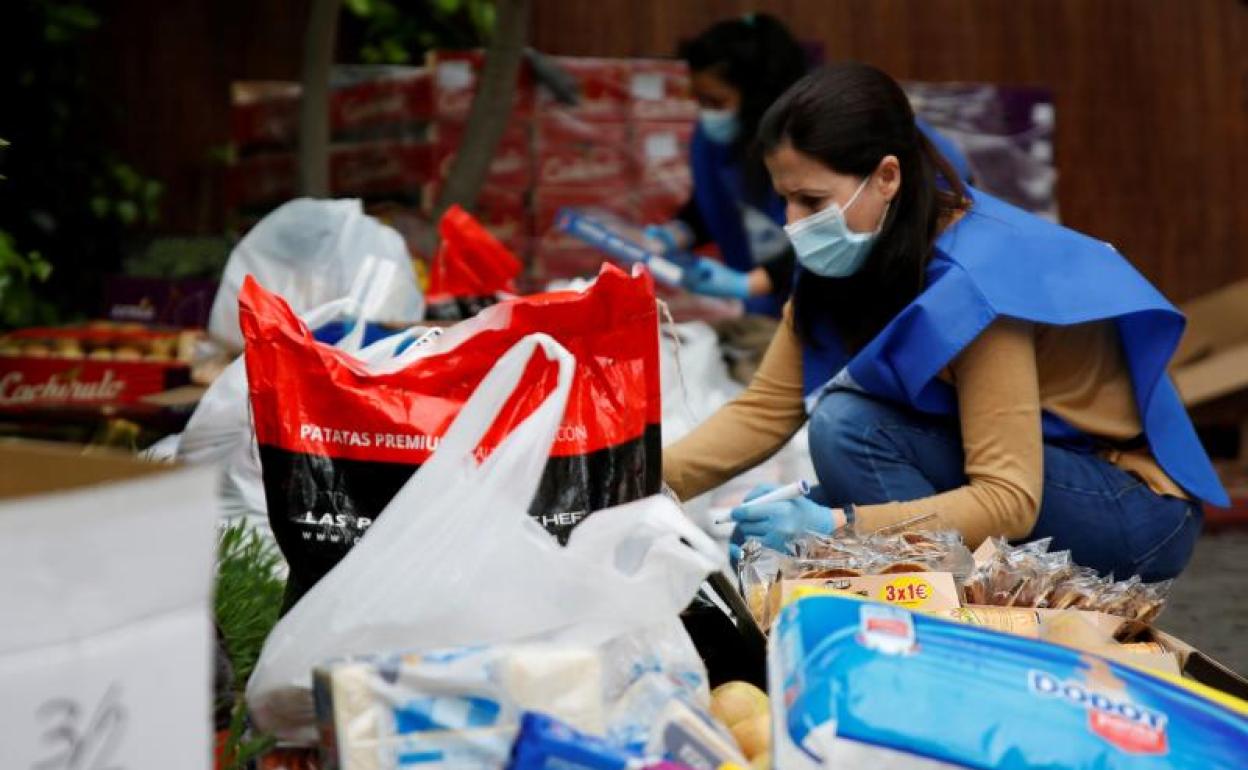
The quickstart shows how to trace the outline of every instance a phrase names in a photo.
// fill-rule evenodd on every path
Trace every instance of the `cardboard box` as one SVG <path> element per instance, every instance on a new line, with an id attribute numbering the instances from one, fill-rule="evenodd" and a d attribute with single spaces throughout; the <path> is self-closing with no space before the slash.
<path id="1" fill-rule="evenodd" d="M 29 442 L 0 442 L 0 577 L 5 587 L 0 597 L 0 724 L 4 724 L 0 766 L 7 768 L 125 767 L 129 770 L 156 770 L 173 764 L 189 770 L 206 770 L 210 765 L 212 720 L 210 591 L 215 549 L 216 471 L 210 468 L 178 469 L 135 461 L 132 457 Z"/>
<path id="2" fill-rule="evenodd" d="M 433 112 L 433 77 L 431 71 L 421 67 L 367 66 L 337 66 L 333 71 L 329 107 L 330 133 L 335 141 L 387 138 L 420 138 Z M 239 81 L 231 84 L 230 124 L 231 143 L 243 154 L 279 150 L 293 150 L 298 140 L 301 84 L 287 81 Z"/>
<path id="3" fill-rule="evenodd" d="M 772 584 L 759 622 L 760 628 L 769 629 L 780 611 L 799 593 L 805 591 L 835 591 L 902 607 L 909 610 L 938 614 L 942 614 L 961 607 L 960 593 L 951 573 L 941 572 L 915 573 L 861 576 L 841 578 L 780 580 Z M 756 614 L 759 609 L 755 598 L 753 610 Z"/>
<path id="4" fill-rule="evenodd" d="M 93 407 L 134 403 L 145 396 L 190 382 L 190 357 L 195 342 L 201 335 L 193 332 L 100 322 L 75 326 L 22 329 L 0 338 L 0 411 L 12 412 L 33 409 L 65 407 Z"/>
<path id="5" fill-rule="evenodd" d="M 477 84 L 484 67 L 484 52 L 480 50 L 430 51 L 427 64 L 433 74 L 433 114 L 435 119 L 466 121 L 476 92 Z M 514 97 L 511 114 L 513 118 L 532 116 L 534 107 L 535 89 L 532 74 L 522 62 Z"/>
<path id="6" fill-rule="evenodd" d="M 630 79 L 630 89 L 632 100 L 632 114 L 635 120 L 650 121 L 682 121 L 691 122 L 697 118 L 698 107 L 692 96 L 688 66 L 681 60 L 651 59 L 633 61 Z"/>
<path id="7" fill-rule="evenodd" d="M 539 89 L 537 95 L 537 108 L 540 113 L 558 109 L 585 121 L 624 121 L 629 118 L 631 107 L 630 78 L 632 70 L 631 61 L 626 59 L 555 56 L 553 62 L 574 79 L 578 87 L 579 103 L 575 106 L 560 106 L 547 89 Z"/>
<path id="8" fill-rule="evenodd" d="M 1231 285 L 1186 303 L 1180 307 L 1189 320 L 1178 350 L 1170 363 L 1172 378 L 1186 406 L 1193 407 L 1248 388 L 1248 279 Z"/>
<path id="9" fill-rule="evenodd" d="M 534 164 L 529 127 L 527 123 L 516 121 L 507 126 L 491 161 L 486 181 L 488 186 L 515 192 L 524 192 L 532 186 L 534 179 Z M 437 121 L 432 129 L 433 161 L 432 180 L 437 184 L 445 181 L 465 135 L 466 127 L 464 123 L 449 121 Z"/>
<path id="10" fill-rule="evenodd" d="M 433 76 L 429 69 L 422 67 L 339 67 L 334 70 L 335 83 L 330 99 L 331 134 L 335 140 L 356 139 L 383 136 L 418 136 L 433 116 Z"/>
<path id="11" fill-rule="evenodd" d="M 218 281 L 205 279 L 175 279 L 121 275 L 111 275 L 106 278 L 104 294 L 106 315 L 110 320 L 205 329 L 218 286 Z"/>
<path id="12" fill-rule="evenodd" d="M 292 148 L 297 140 L 301 86 L 298 82 L 278 81 L 241 81 L 230 84 L 230 139 L 235 148 L 245 151 L 257 148 Z"/>
<path id="13" fill-rule="evenodd" d="M 570 278 L 596 275 L 606 257 L 604 253 L 569 235 L 560 232 L 553 226 L 559 211 L 565 207 L 592 208 L 604 211 L 630 221 L 635 221 L 637 217 L 633 192 L 628 186 L 598 189 L 574 187 L 570 188 L 538 188 L 534 195 L 534 253 L 533 257 L 535 274 L 546 280 Z"/>
<path id="14" fill-rule="evenodd" d="M 968 606 L 938 613 L 950 619 L 1031 638 L 1041 638 L 1041 627 L 1046 620 L 1062 612 L 1077 612 L 1108 638 L 1129 640 L 1129 645 L 1145 645 L 1132 651 L 1132 661 L 1143 667 L 1183 676 L 1239 698 L 1248 700 L 1248 680 L 1182 640 L 1151 626 L 1143 626 L 1123 618 L 1099 612 L 1026 608 Z"/>
<path id="15" fill-rule="evenodd" d="M 628 126 L 624 123 L 587 123 L 563 112 L 542 114 L 537 122 L 535 137 L 536 163 L 536 183 L 539 188 L 579 188 L 605 190 L 616 188 L 632 188 L 637 182 L 637 165 L 632 155 Z"/>
<path id="16" fill-rule="evenodd" d="M 332 147 L 330 153 L 330 179 L 331 193 L 336 197 L 354 197 L 418 202 L 423 188 L 432 178 L 434 153 L 432 145 L 422 141 L 395 140 L 342 144 Z"/>

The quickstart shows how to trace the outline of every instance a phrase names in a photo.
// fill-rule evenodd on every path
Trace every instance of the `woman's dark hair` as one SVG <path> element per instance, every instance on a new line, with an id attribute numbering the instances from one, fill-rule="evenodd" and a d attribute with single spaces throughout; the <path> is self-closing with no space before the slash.
<path id="1" fill-rule="evenodd" d="M 798 335 L 808 344 L 817 344 L 811 330 L 819 319 L 830 319 L 849 355 L 858 351 L 922 290 L 925 271 L 942 217 L 966 206 L 966 190 L 955 171 L 916 126 L 914 115 L 905 93 L 890 76 L 878 69 L 858 62 L 823 67 L 800 80 L 770 107 L 760 124 L 758 142 L 768 156 L 786 144 L 837 172 L 864 178 L 873 173 L 885 156 L 894 155 L 900 163 L 901 185 L 888 210 L 880 232 L 861 271 L 846 278 L 829 278 L 803 271 L 794 294 L 794 312 Z M 945 190 L 936 185 L 936 174 L 944 178 Z"/>
<path id="2" fill-rule="evenodd" d="M 752 13 L 718 22 L 694 38 L 680 43 L 679 54 L 694 72 L 710 72 L 740 91 L 742 100 L 738 114 L 740 132 L 732 150 L 746 165 L 746 182 L 752 195 L 764 195 L 768 189 L 769 180 L 761 160 L 750 153 L 761 117 L 772 103 L 808 71 L 807 54 L 779 19 L 767 14 Z"/>

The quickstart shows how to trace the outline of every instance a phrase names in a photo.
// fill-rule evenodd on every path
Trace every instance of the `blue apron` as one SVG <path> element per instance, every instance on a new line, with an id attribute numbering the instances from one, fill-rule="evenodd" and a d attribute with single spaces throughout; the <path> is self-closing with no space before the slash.
<path id="1" fill-rule="evenodd" d="M 1165 369 L 1186 325 L 1183 315 L 1109 245 L 1027 213 L 979 191 L 971 190 L 973 209 L 938 238 L 922 293 L 849 361 L 829 322 L 811 331 L 812 341 L 803 349 L 803 381 L 809 409 L 829 389 L 848 386 L 929 414 L 953 415 L 957 412 L 956 391 L 938 376 L 953 359 L 999 316 L 1042 324 L 1061 326 L 1113 319 L 1117 325 L 1146 439 L 1156 461 L 1176 483 L 1195 497 L 1220 507 L 1230 503 Z M 1045 439 L 1060 442 L 1080 439 L 1080 432 L 1047 411 L 1042 418 Z"/>
<path id="2" fill-rule="evenodd" d="M 690 147 L 690 160 L 693 179 L 693 195 L 711 238 L 717 246 L 725 264 L 741 272 L 748 272 L 756 266 L 742 212 L 741 205 L 752 205 L 781 227 L 785 224 L 785 202 L 770 189 L 762 200 L 747 198 L 741 166 L 733 156 L 731 147 L 710 141 L 698 126 L 695 130 Z M 779 317 L 789 286 L 770 295 L 749 298 L 745 304 L 748 313 Z"/>
<path id="3" fill-rule="evenodd" d="M 917 127 L 929 140 L 943 157 L 947 160 L 961 180 L 967 184 L 971 184 L 971 170 L 968 160 L 955 143 L 924 120 L 916 116 L 915 121 Z"/>

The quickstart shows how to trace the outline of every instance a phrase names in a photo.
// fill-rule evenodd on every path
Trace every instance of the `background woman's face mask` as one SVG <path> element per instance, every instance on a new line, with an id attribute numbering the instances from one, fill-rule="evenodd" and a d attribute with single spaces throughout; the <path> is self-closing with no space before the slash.
<path id="1" fill-rule="evenodd" d="M 735 110 L 702 108 L 699 112 L 699 123 L 703 132 L 709 140 L 717 144 L 725 145 L 730 144 L 736 139 L 740 131 L 739 119 Z"/>

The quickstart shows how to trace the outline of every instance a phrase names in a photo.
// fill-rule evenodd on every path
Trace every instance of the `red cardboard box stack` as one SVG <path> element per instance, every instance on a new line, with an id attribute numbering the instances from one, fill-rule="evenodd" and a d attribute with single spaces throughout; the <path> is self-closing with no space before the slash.
<path id="1" fill-rule="evenodd" d="M 555 61 L 578 82 L 580 100 L 576 106 L 562 106 L 544 89 L 536 87 L 531 71 L 522 68 L 509 121 L 473 214 L 506 246 L 531 263 L 530 278 L 538 281 L 596 274 L 602 254 L 552 230 L 558 209 L 569 206 L 603 209 L 631 221 L 660 222 L 671 218 L 691 194 L 688 148 L 696 115 L 686 67 L 679 61 L 555 57 Z M 462 139 L 485 59 L 480 51 L 433 52 L 424 68 L 349 68 L 336 72 L 330 107 L 334 144 L 331 150 L 331 184 L 333 195 L 362 197 L 371 202 L 396 201 L 430 216 Z M 281 83 L 240 83 L 234 87 L 232 127 L 240 159 L 232 169 L 228 189 L 233 208 L 256 216 L 297 194 L 295 146 L 299 97 L 298 85 Z"/>
<path id="2" fill-rule="evenodd" d="M 331 134 L 330 165 L 331 195 L 342 197 L 418 202 L 421 188 L 429 181 L 433 158 L 427 137 L 433 103 L 433 84 L 428 69 L 405 67 L 345 67 L 334 70 L 329 109 Z M 239 158 L 229 169 L 226 188 L 227 204 L 246 223 L 298 194 L 296 154 L 300 89 L 298 83 L 238 82 L 231 88 L 231 140 Z"/>

